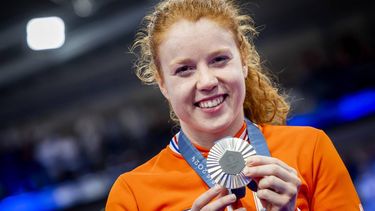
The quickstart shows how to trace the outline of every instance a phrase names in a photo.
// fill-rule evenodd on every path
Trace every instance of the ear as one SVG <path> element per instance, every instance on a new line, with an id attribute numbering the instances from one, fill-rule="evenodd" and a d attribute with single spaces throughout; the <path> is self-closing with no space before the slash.
<path id="1" fill-rule="evenodd" d="M 165 86 L 164 80 L 162 78 L 158 73 L 156 76 L 156 81 L 161 92 L 166 99 L 169 100 L 169 97 L 168 92 Z"/>

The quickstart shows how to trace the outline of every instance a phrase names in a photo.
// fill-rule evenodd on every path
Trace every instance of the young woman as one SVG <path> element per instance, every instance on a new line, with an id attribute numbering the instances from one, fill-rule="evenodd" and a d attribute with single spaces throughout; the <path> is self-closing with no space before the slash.
<path id="1" fill-rule="evenodd" d="M 114 184 L 108 198 L 106 211 L 133 210 L 223 210 L 230 207 L 236 209 L 261 210 L 360 210 L 360 202 L 349 175 L 345 167 L 330 140 L 322 131 L 308 127 L 292 127 L 284 125 L 289 106 L 262 70 L 259 57 L 252 42 L 252 37 L 257 34 L 249 16 L 240 15 L 238 7 L 232 2 L 227 0 L 165 0 L 157 5 L 155 11 L 145 18 L 145 27 L 134 44 L 141 49 L 141 56 L 137 68 L 138 77 L 145 83 L 156 83 L 170 104 L 172 117 L 181 126 L 181 131 L 173 137 L 168 146 L 152 159 L 130 172 L 121 175 Z M 246 196 L 237 199 L 235 194 L 228 193 L 225 188 L 210 184 L 205 177 L 205 171 L 196 167 L 203 162 L 198 161 L 181 147 L 184 139 L 205 157 L 217 140 L 229 136 L 238 137 L 253 144 L 259 138 L 253 138 L 253 133 L 259 133 L 266 151 L 270 152 L 270 156 L 256 155 L 247 159 L 243 172 L 246 176 L 255 180 L 258 188 L 251 190 L 246 187 Z"/>

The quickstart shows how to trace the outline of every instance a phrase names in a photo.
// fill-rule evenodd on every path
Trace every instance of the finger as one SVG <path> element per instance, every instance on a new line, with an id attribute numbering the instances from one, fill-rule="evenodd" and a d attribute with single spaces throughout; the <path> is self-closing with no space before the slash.
<path id="1" fill-rule="evenodd" d="M 243 171 L 243 174 L 248 177 L 252 178 L 270 176 L 275 176 L 286 182 L 289 182 L 298 186 L 299 186 L 300 182 L 298 176 L 294 174 L 289 172 L 283 168 L 278 165 L 272 164 L 269 164 L 265 165 L 251 167 L 246 166 Z"/>
<path id="2" fill-rule="evenodd" d="M 296 195 L 298 191 L 298 187 L 297 186 L 290 183 L 288 183 L 274 176 L 267 176 L 261 179 L 260 180 L 258 186 L 259 189 L 269 189 L 274 191 L 277 193 L 282 194 L 286 194 L 290 196 L 292 196 Z"/>
<path id="3" fill-rule="evenodd" d="M 219 194 L 218 193 L 217 198 L 224 197 L 222 196 L 228 195 L 228 189 L 224 188 L 221 188 L 221 190 Z"/>
<path id="4" fill-rule="evenodd" d="M 297 171 L 293 168 L 288 165 L 282 161 L 276 158 L 272 157 L 257 155 L 253 155 L 255 156 L 251 156 L 246 159 L 246 165 L 249 166 L 256 166 L 270 164 L 276 164 L 287 170 L 289 172 L 297 174 Z"/>
<path id="5" fill-rule="evenodd" d="M 235 211 L 246 211 L 246 208 L 242 208 L 244 207 L 233 210 Z"/>
<path id="6" fill-rule="evenodd" d="M 201 211 L 218 210 L 222 210 L 236 201 L 236 197 L 235 194 L 230 194 L 219 198 L 216 200 L 208 204 L 201 209 Z"/>
<path id="7" fill-rule="evenodd" d="M 211 188 L 198 197 L 194 202 L 192 208 L 192 210 L 200 210 L 216 197 L 223 193 L 222 192 L 226 191 L 226 189 L 218 185 L 215 185 L 215 186 Z"/>
<path id="8" fill-rule="evenodd" d="M 257 197 L 262 200 L 266 201 L 268 205 L 272 204 L 272 207 L 276 206 L 277 207 L 281 207 L 287 204 L 288 204 L 291 199 L 289 196 L 277 193 L 269 189 L 262 189 L 257 191 Z"/>

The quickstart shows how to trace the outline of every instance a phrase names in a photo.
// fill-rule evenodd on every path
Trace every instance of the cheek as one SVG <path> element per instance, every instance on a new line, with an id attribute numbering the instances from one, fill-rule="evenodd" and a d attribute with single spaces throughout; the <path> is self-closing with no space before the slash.
<path id="1" fill-rule="evenodd" d="M 181 81 L 174 81 L 173 84 L 169 84 L 168 89 L 169 94 L 170 98 L 169 100 L 172 105 L 172 106 L 175 111 L 179 109 L 179 107 L 182 107 L 188 103 L 190 104 L 192 99 L 192 95 L 191 88 L 188 83 Z"/>
<path id="2" fill-rule="evenodd" d="M 233 88 L 234 93 L 236 96 L 236 98 L 242 98 L 240 99 L 236 99 L 243 101 L 245 97 L 246 89 L 244 75 L 240 72 L 238 73 L 234 75 L 234 73 L 231 77 L 227 78 L 230 80 L 228 81 L 230 84 L 232 90 Z"/>
<path id="3" fill-rule="evenodd" d="M 223 79 L 227 81 L 233 86 L 244 86 L 245 80 L 245 76 L 242 67 L 236 66 L 231 68 L 227 70 L 229 71 L 225 71 L 225 75 L 223 75 Z"/>
<path id="4" fill-rule="evenodd" d="M 189 117 L 191 115 L 187 114 L 191 111 L 190 105 L 191 107 L 191 102 L 190 97 L 186 92 L 182 91 L 182 88 L 179 89 L 181 90 L 173 90 L 171 95 L 170 96 L 169 102 L 172 108 L 178 119 L 185 119 Z"/>

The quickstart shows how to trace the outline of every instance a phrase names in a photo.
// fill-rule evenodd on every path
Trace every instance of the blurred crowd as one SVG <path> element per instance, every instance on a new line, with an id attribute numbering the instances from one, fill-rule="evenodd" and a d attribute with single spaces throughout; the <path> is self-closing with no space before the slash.
<path id="1" fill-rule="evenodd" d="M 312 50 L 306 50 L 302 53 L 301 60 L 304 67 L 302 72 L 303 76 L 298 79 L 297 87 L 301 88 L 302 91 L 319 100 L 329 100 L 336 99 L 348 93 L 351 93 L 365 88 L 374 87 L 374 83 L 373 79 L 375 75 L 373 70 L 375 65 L 375 55 L 374 48 L 370 42 L 365 40 L 362 40 L 352 32 L 344 33 L 338 37 L 333 37 L 329 44 L 322 51 Z"/>
<path id="2" fill-rule="evenodd" d="M 77 118 L 73 123 L 53 129 L 39 125 L 20 128 L 14 128 L 3 131 L 0 135 L 1 142 L 0 155 L 0 198 L 25 192 L 36 191 L 44 187 L 68 181 L 73 181 L 83 175 L 106 170 L 114 166 L 121 166 L 122 171 L 127 171 L 147 159 L 168 142 L 167 137 L 171 132 L 171 127 L 167 120 L 168 113 L 163 117 L 155 116 L 161 113 L 151 112 L 150 108 L 133 108 L 129 107 L 120 111 L 113 115 L 108 115 L 97 113 Z"/>

